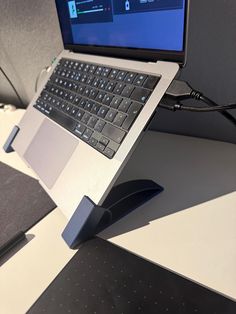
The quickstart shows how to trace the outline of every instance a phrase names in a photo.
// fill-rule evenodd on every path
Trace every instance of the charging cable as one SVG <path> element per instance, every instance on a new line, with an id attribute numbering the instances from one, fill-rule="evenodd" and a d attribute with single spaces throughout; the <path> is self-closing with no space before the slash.
<path id="1" fill-rule="evenodd" d="M 52 64 L 45 67 L 41 70 L 37 76 L 35 84 L 35 92 L 39 91 L 38 90 L 38 86 L 42 76 L 45 73 L 49 73 L 52 67 L 52 66 L 56 59 L 56 57 L 54 57 L 51 63 Z"/>
<path id="2" fill-rule="evenodd" d="M 229 110 L 236 109 L 236 104 L 232 104 L 226 105 L 221 106 L 216 103 L 198 91 L 193 89 L 187 82 L 178 80 L 174 80 L 171 84 L 167 90 L 164 98 L 164 102 L 159 105 L 161 107 L 173 111 L 182 110 L 186 111 L 203 113 L 204 112 L 218 112 L 222 114 L 225 118 L 236 126 L 236 118 L 225 110 Z M 187 106 L 183 105 L 180 101 L 186 100 L 188 99 L 194 99 L 202 102 L 208 105 L 208 107 L 199 107 Z M 178 102 L 174 104 L 168 104 L 168 100 L 170 100 L 173 99 Z M 166 99 L 167 103 L 164 103 Z"/>

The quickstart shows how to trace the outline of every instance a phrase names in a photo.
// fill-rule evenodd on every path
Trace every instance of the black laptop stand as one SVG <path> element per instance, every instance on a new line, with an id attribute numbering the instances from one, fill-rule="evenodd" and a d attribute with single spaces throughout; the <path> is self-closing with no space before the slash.
<path id="1" fill-rule="evenodd" d="M 161 192 L 163 188 L 151 180 L 136 180 L 132 181 L 126 182 L 113 187 L 101 206 L 95 204 L 86 196 L 84 196 L 67 225 L 62 234 L 63 238 L 69 247 L 73 249 L 77 248 L 79 244 L 90 238 L 107 227 L 146 202 Z M 9 153 L 14 151 L 12 144 L 19 131 L 19 127 L 15 125 L 7 140 L 3 148 L 6 153 Z"/>

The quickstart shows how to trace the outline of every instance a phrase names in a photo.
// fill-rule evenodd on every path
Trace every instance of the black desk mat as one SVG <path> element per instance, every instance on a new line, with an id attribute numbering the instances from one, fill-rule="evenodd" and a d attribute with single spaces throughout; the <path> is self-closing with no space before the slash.
<path id="1" fill-rule="evenodd" d="M 55 314 L 75 313 L 82 314 L 137 314 L 141 313 L 150 314 L 235 314 L 236 312 L 236 303 L 222 296 L 158 266 L 144 260 L 99 238 L 95 238 L 85 243 L 52 283 L 45 291 L 27 313 L 32 314 L 46 313 Z"/>
<path id="2" fill-rule="evenodd" d="M 55 204 L 36 180 L 16 170 L 1 162 L 0 163 L 0 248 L 20 231 L 26 232 L 29 229 L 57 206 Z"/>

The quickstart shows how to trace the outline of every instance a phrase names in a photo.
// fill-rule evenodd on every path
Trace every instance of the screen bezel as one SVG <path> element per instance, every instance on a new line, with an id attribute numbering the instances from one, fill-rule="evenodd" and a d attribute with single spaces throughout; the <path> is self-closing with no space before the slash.
<path id="1" fill-rule="evenodd" d="M 162 61 L 167 61 L 176 62 L 183 66 L 185 65 L 186 61 L 187 36 L 188 32 L 188 28 L 189 4 L 190 0 L 186 0 L 185 7 L 185 19 L 184 23 L 185 27 L 183 39 L 183 51 L 175 51 L 159 50 L 147 49 L 133 48 L 129 48 L 106 46 L 85 45 L 75 44 L 65 44 L 64 42 L 62 26 L 59 17 L 59 13 L 58 16 L 59 22 L 63 41 L 64 49 L 72 51 L 72 52 L 93 54 L 111 57 L 125 58 L 127 59 L 147 61 L 151 62 Z M 56 7 L 58 13 L 57 1 L 55 0 Z"/>

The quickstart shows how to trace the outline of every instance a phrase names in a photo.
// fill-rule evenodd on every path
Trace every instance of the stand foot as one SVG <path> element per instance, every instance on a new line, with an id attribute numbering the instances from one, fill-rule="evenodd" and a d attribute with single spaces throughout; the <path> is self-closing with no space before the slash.
<path id="1" fill-rule="evenodd" d="M 73 249 L 77 248 L 79 244 L 90 238 L 107 227 L 146 202 L 161 192 L 163 188 L 151 180 L 136 180 L 123 183 L 118 185 L 113 188 L 101 206 L 98 206 L 91 201 L 87 196 L 84 196 L 62 234 L 63 238 L 69 247 Z"/>
<path id="2" fill-rule="evenodd" d="M 4 151 L 7 153 L 13 152 L 14 150 L 12 146 L 12 144 L 15 138 L 19 131 L 20 130 L 18 126 L 14 126 L 9 136 L 8 137 L 8 138 L 3 147 Z"/>

